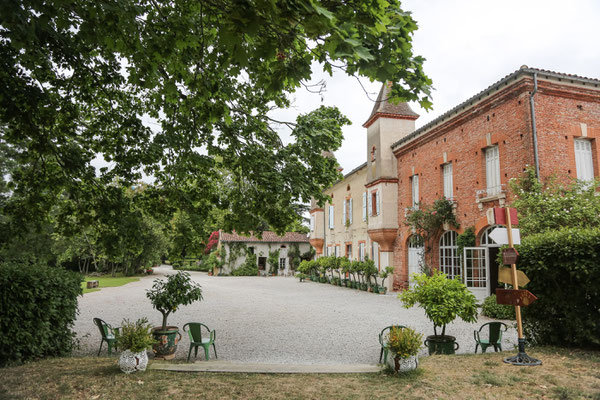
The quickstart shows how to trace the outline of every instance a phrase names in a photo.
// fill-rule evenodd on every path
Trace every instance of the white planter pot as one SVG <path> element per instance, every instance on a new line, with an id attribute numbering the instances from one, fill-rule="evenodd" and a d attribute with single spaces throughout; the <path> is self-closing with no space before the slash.
<path id="1" fill-rule="evenodd" d="M 145 371 L 148 364 L 148 358 L 146 350 L 136 353 L 134 353 L 129 350 L 124 350 L 121 354 L 119 358 L 119 363 L 120 369 L 124 372 L 128 374 L 137 371 Z"/>
<path id="2" fill-rule="evenodd" d="M 391 369 L 398 373 L 403 372 L 414 370 L 418 367 L 418 356 L 413 356 L 406 358 L 399 358 L 397 366 L 393 355 L 389 353 L 387 359 L 387 363 L 391 368 Z"/>

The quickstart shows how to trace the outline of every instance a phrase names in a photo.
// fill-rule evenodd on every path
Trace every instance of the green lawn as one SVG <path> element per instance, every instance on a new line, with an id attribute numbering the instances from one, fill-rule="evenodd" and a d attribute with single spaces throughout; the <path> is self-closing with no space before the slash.
<path id="1" fill-rule="evenodd" d="M 502 363 L 503 357 L 512 356 L 515 352 L 422 357 L 419 370 L 401 377 L 390 376 L 384 373 L 358 374 L 298 374 L 196 373 L 149 370 L 143 373 L 125 374 L 118 369 L 116 356 L 111 357 L 57 358 L 28 363 L 21 366 L 0 369 L 0 399 L 255 399 L 506 399 L 600 399 L 600 352 L 549 348 L 528 349 L 529 354 L 543 361 L 543 365 L 535 367 L 520 367 Z"/>
<path id="2" fill-rule="evenodd" d="M 97 291 L 103 288 L 108 287 L 115 287 L 122 286 L 128 283 L 139 281 L 140 277 L 133 276 L 131 277 L 127 277 L 117 274 L 117 277 L 108 276 L 94 277 L 90 276 L 86 276 L 85 280 L 82 284 L 83 294 L 87 293 Z M 99 281 L 99 288 L 87 289 L 86 286 L 86 281 L 97 280 Z"/>

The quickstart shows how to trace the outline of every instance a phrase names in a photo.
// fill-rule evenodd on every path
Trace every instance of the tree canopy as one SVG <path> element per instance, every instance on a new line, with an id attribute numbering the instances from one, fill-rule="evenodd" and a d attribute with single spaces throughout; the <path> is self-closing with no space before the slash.
<path id="1" fill-rule="evenodd" d="M 429 108 L 430 81 L 421 69 L 424 59 L 413 54 L 411 39 L 418 25 L 396 0 L 292 0 L 280 2 L 261 0 L 57 0 L 53 1 L 7 0 L 0 9 L 0 145 L 10 154 L 13 165 L 0 160 L 0 168 L 11 168 L 8 182 L 0 181 L 13 198 L 12 204 L 2 206 L 18 220 L 41 219 L 58 199 L 68 197 L 79 207 L 94 207 L 96 219 L 102 212 L 109 214 L 121 192 L 114 186 L 130 187 L 145 175 L 153 180 L 141 196 L 145 209 L 171 216 L 177 208 L 189 211 L 202 218 L 217 208 L 230 211 L 224 217 L 223 228 L 248 231 L 265 222 L 274 229 L 283 229 L 296 219 L 294 205 L 313 197 L 324 201 L 323 190 L 339 178 L 334 160 L 321 155 L 323 150 L 336 150 L 342 142 L 342 126 L 350 122 L 336 108 L 320 107 L 288 124 L 293 140 L 283 143 L 269 111 L 289 105 L 288 95 L 309 82 L 313 65 L 319 63 L 330 73 L 335 69 L 373 80 L 394 82 L 392 93 L 394 100 L 414 100 Z M 108 165 L 98 169 L 93 166 L 96 159 L 104 159 Z"/>

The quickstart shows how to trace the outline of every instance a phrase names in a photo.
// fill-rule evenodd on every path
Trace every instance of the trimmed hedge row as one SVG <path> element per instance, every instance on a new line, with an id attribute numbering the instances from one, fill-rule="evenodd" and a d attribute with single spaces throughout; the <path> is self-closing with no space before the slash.
<path id="1" fill-rule="evenodd" d="M 569 228 L 557 231 L 550 231 L 526 237 L 518 248 L 519 254 L 518 268 L 524 271 L 531 280 L 526 288 L 539 298 L 532 305 L 522 308 L 526 337 L 540 344 L 594 348 L 600 348 L 600 229 Z"/>
<path id="2" fill-rule="evenodd" d="M 0 366 L 48 356 L 58 356 L 68 354 L 73 348 L 75 333 L 71 330 L 77 313 L 78 296 L 82 294 L 81 284 L 83 276 L 74 272 L 55 267 L 35 266 L 16 264 L 0 264 Z"/>

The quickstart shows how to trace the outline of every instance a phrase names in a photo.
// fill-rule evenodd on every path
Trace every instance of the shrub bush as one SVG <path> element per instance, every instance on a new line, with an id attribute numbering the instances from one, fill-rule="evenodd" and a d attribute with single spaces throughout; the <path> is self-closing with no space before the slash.
<path id="1" fill-rule="evenodd" d="M 600 271 L 600 228 L 570 228 L 557 231 L 549 231 L 524 238 L 518 249 L 520 255 L 518 266 L 532 280 L 526 288 L 539 298 L 530 306 L 522 308 L 524 327 L 527 338 L 540 344 L 600 348 Z"/>
<path id="2" fill-rule="evenodd" d="M 84 276 L 71 271 L 39 265 L 15 264 L 0 264 L 0 365 L 16 362 L 21 362 L 47 356 L 58 356 L 68 354 L 73 349 L 75 333 L 71 330 L 77 313 L 77 297 L 82 294 L 81 284 Z"/>
<path id="3" fill-rule="evenodd" d="M 239 267 L 232 272 L 231 275 L 236 276 L 254 276 L 258 275 L 257 256 L 256 254 L 247 254 L 246 257 L 245 262 Z"/>
<path id="4" fill-rule="evenodd" d="M 406 358 L 417 355 L 423 343 L 423 335 L 410 328 L 406 328 L 392 327 L 388 333 L 386 339 L 390 352 L 395 356 L 402 358 Z"/>
<path id="5" fill-rule="evenodd" d="M 508 320 L 515 320 L 515 310 L 513 306 L 505 305 L 501 305 L 496 303 L 496 295 L 492 294 L 485 299 L 482 306 L 482 315 L 492 318 Z"/>

